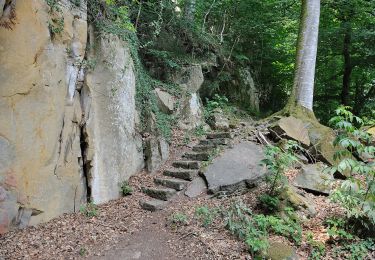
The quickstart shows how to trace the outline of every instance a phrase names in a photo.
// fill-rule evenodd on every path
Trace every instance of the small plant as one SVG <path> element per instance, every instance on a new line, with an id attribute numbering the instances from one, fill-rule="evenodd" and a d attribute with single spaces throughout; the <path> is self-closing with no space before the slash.
<path id="1" fill-rule="evenodd" d="M 294 155 L 293 150 L 298 148 L 300 146 L 294 141 L 288 141 L 285 146 L 285 150 L 279 147 L 271 145 L 267 145 L 265 152 L 265 159 L 262 160 L 262 164 L 266 166 L 270 174 L 267 178 L 267 180 L 271 185 L 269 193 L 272 197 L 278 195 L 281 190 L 285 185 L 287 183 L 287 179 L 284 174 L 287 169 L 291 167 L 294 163 L 298 161 L 297 157 Z"/>
<path id="2" fill-rule="evenodd" d="M 49 24 L 49 30 L 52 38 L 56 37 L 56 35 L 61 34 L 64 29 L 64 18 L 62 17 L 60 18 L 53 18 Z"/>
<path id="3" fill-rule="evenodd" d="M 207 99 L 206 100 L 206 105 L 204 111 L 204 116 L 207 122 L 208 121 L 209 121 L 211 116 L 215 109 L 222 109 L 224 110 L 228 108 L 229 106 L 228 104 L 229 102 L 227 97 L 218 95 L 219 94 L 215 94 L 213 98 L 211 100 Z"/>
<path id="4" fill-rule="evenodd" d="M 81 256 L 85 256 L 87 254 L 87 250 L 85 248 L 81 247 L 79 250 L 79 255 Z"/>
<path id="5" fill-rule="evenodd" d="M 86 69 L 88 71 L 92 71 L 94 70 L 97 63 L 97 60 L 93 59 L 84 59 L 80 65 L 82 66 L 82 68 Z"/>
<path id="6" fill-rule="evenodd" d="M 255 214 L 240 201 L 233 204 L 225 214 L 227 229 L 233 234 L 239 238 L 244 240 L 253 256 L 262 255 L 266 250 L 269 247 L 268 238 L 270 232 L 286 237 L 293 241 L 297 244 L 301 244 L 302 234 L 302 230 L 300 224 L 289 218 L 282 219 L 274 216 L 267 216 L 260 214 L 259 215 Z"/>
<path id="7" fill-rule="evenodd" d="M 186 225 L 188 222 L 188 218 L 185 214 L 181 213 L 173 213 L 169 218 L 169 223 L 173 226 L 177 226 Z"/>
<path id="8" fill-rule="evenodd" d="M 268 194 L 264 194 L 259 197 L 259 201 L 261 202 L 261 206 L 265 209 L 270 212 L 274 212 L 278 210 L 279 209 L 280 201 L 278 197 L 275 197 Z"/>
<path id="9" fill-rule="evenodd" d="M 196 127 L 194 132 L 195 136 L 200 137 L 201 137 L 207 134 L 207 133 L 204 128 L 203 125 L 199 125 L 201 126 Z"/>
<path id="10" fill-rule="evenodd" d="M 327 232 L 329 236 L 333 239 L 353 239 L 353 235 L 349 233 L 345 230 L 346 221 L 344 219 L 340 218 L 332 218 L 326 220 L 325 223 L 328 227 Z"/>
<path id="11" fill-rule="evenodd" d="M 212 223 L 217 216 L 218 214 L 218 210 L 216 209 L 211 209 L 205 206 L 204 206 L 196 208 L 195 214 L 196 216 L 196 217 L 202 221 L 202 225 L 205 227 L 207 227 L 212 224 Z"/>
<path id="12" fill-rule="evenodd" d="M 342 246 L 339 246 L 334 249 L 333 254 L 337 259 L 362 260 L 365 259 L 369 259 L 371 258 L 367 258 L 369 254 L 369 252 L 373 252 L 375 249 L 375 241 L 372 239 L 367 239 L 365 240 L 358 240 L 354 242 L 348 243 Z"/>
<path id="13" fill-rule="evenodd" d="M 326 248 L 324 244 L 322 242 L 316 241 L 313 239 L 313 235 L 312 232 L 308 232 L 307 235 L 307 243 L 311 248 L 310 254 L 308 258 L 310 260 L 318 260 L 323 259 L 326 253 Z"/>
<path id="14" fill-rule="evenodd" d="M 50 8 L 50 12 L 49 10 L 50 13 L 56 12 L 60 12 L 61 10 L 59 6 L 59 1 L 61 0 L 46 0 L 46 2 Z"/>
<path id="15" fill-rule="evenodd" d="M 80 212 L 86 216 L 92 218 L 92 217 L 96 217 L 98 214 L 98 210 L 97 205 L 93 204 L 95 203 L 90 202 L 85 205 L 82 205 L 80 208 Z"/>
<path id="16" fill-rule="evenodd" d="M 124 196 L 128 196 L 132 194 L 133 192 L 133 188 L 129 185 L 128 181 L 123 181 L 121 184 L 120 188 L 121 190 L 122 195 Z"/>
<path id="17" fill-rule="evenodd" d="M 363 123 L 362 119 L 354 115 L 349 111 L 350 107 L 340 107 L 335 111 L 337 115 L 330 120 L 330 124 L 334 126 L 337 130 L 337 137 L 333 144 L 341 148 L 335 155 L 335 159 L 340 160 L 337 165 L 330 168 L 329 170 L 332 174 L 337 171 L 347 176 L 347 179 L 342 183 L 341 187 L 337 188 L 331 195 L 332 200 L 339 203 L 346 211 L 347 218 L 359 222 L 366 230 L 370 226 L 375 226 L 375 187 L 374 183 L 375 177 L 375 147 L 371 145 L 372 136 L 361 130 Z M 366 154 L 367 160 L 361 160 L 362 154 Z"/>

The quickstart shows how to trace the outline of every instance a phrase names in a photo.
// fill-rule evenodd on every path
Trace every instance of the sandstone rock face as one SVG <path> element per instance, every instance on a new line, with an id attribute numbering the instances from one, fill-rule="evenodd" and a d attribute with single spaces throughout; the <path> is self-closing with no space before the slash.
<path id="1" fill-rule="evenodd" d="M 0 158 L 0 185 L 3 195 L 0 204 L 0 232 L 6 231 L 12 221 L 18 218 L 22 225 L 46 221 L 63 213 L 79 209 L 79 205 L 86 200 L 85 178 L 81 169 L 80 134 L 81 109 L 79 96 L 75 88 L 78 73 L 86 45 L 86 7 L 83 1 L 79 9 L 67 1 L 61 1 L 61 14 L 65 19 L 64 27 L 60 36 L 52 40 L 48 27 L 50 19 L 48 12 L 49 8 L 44 0 L 16 1 L 17 22 L 12 30 L 0 28 Z M 67 53 L 67 49 L 72 49 L 72 54 Z"/>
<path id="2" fill-rule="evenodd" d="M 175 102 L 174 97 L 167 92 L 164 91 L 156 87 L 155 92 L 157 98 L 158 104 L 159 109 L 164 113 L 168 114 L 172 114 L 174 110 Z"/>
<path id="3" fill-rule="evenodd" d="M 148 172 L 152 174 L 156 172 L 161 165 L 162 164 L 168 159 L 169 155 L 169 145 L 164 138 L 160 137 L 149 137 L 145 142 L 145 150 L 144 152 L 146 160 L 146 167 L 148 171 Z"/>
<path id="4" fill-rule="evenodd" d="M 247 68 L 239 71 L 240 77 L 240 85 L 239 92 L 241 96 L 239 97 L 241 101 L 245 104 L 248 104 L 250 108 L 254 111 L 259 111 L 259 92 L 256 87 L 249 68 Z"/>
<path id="5" fill-rule="evenodd" d="M 88 53 L 88 59 L 95 59 L 97 62 L 94 69 L 88 72 L 82 92 L 84 117 L 85 125 L 84 129 L 86 136 L 85 141 L 88 148 L 84 156 L 89 178 L 89 185 L 91 189 L 91 197 L 95 203 L 101 203 L 119 197 L 120 191 L 120 184 L 143 168 L 143 153 L 141 136 L 136 133 L 135 126 L 136 117 L 135 98 L 135 81 L 134 66 L 128 49 L 125 43 L 115 36 L 110 35 L 98 37 L 90 33 L 90 39 L 95 47 Z"/>
<path id="6" fill-rule="evenodd" d="M 126 44 L 114 36 L 105 36 L 98 39 L 94 48 L 87 56 L 89 61 L 96 61 L 96 67 L 90 73 L 83 62 L 86 52 L 88 34 L 86 1 L 81 1 L 79 7 L 67 0 L 58 1 L 60 12 L 50 15 L 50 8 L 44 0 L 16 1 L 17 21 L 12 30 L 0 27 L 0 195 L 0 234 L 15 226 L 21 227 L 47 221 L 63 213 L 77 211 L 82 203 L 87 203 L 87 193 L 97 204 L 119 196 L 119 183 L 138 171 L 143 167 L 143 151 L 141 137 L 136 133 L 135 88 L 134 69 Z M 61 33 L 56 34 L 49 30 L 49 24 L 53 23 L 52 18 L 65 18 Z"/>
<path id="7" fill-rule="evenodd" d="M 204 78 L 201 65 L 191 65 L 183 68 L 175 75 L 173 75 L 171 80 L 182 88 L 183 93 L 180 102 L 181 106 L 178 112 L 181 116 L 181 120 L 178 125 L 183 129 L 193 129 L 198 126 L 203 125 L 204 123 L 202 108 L 203 107 L 198 92 L 202 85 L 204 80 Z"/>

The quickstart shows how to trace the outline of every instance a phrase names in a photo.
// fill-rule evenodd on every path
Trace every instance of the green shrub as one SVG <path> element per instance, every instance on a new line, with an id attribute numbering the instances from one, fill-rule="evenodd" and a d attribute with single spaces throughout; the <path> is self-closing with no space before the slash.
<path id="1" fill-rule="evenodd" d="M 271 196 L 268 194 L 263 194 L 259 197 L 259 201 L 260 201 L 263 208 L 270 212 L 274 212 L 278 210 L 280 203 L 280 201 L 278 197 Z"/>
<path id="2" fill-rule="evenodd" d="M 353 242 L 353 241 L 341 246 L 336 246 L 338 247 L 334 248 L 333 255 L 338 259 L 358 260 L 369 259 L 369 253 L 375 251 L 375 241 L 372 239 L 368 239 L 364 240 L 358 240 Z"/>
<path id="3" fill-rule="evenodd" d="M 186 225 L 188 223 L 188 219 L 187 215 L 186 215 L 182 213 L 173 213 L 169 218 L 169 223 L 173 225 L 173 226 L 177 226 Z"/>
<path id="4" fill-rule="evenodd" d="M 330 120 L 330 124 L 337 129 L 337 137 L 333 144 L 341 149 L 335 153 L 335 158 L 340 160 L 338 164 L 328 169 L 332 174 L 337 171 L 347 176 L 347 178 L 339 188 L 335 189 L 331 196 L 332 200 L 339 203 L 344 209 L 348 219 L 354 220 L 360 223 L 365 228 L 370 227 L 375 225 L 375 187 L 374 183 L 375 175 L 375 161 L 374 159 L 375 147 L 371 145 L 372 136 L 360 129 L 363 125 L 363 120 L 350 112 L 348 107 L 340 107 L 335 111 L 337 115 Z M 360 157 L 366 155 L 368 162 L 363 162 Z"/>
<path id="5" fill-rule="evenodd" d="M 129 185 L 128 181 L 123 181 L 121 184 L 120 188 L 121 190 L 122 195 L 124 196 L 128 196 L 132 194 L 133 192 L 133 188 Z"/>
<path id="6" fill-rule="evenodd" d="M 310 246 L 311 250 L 308 259 L 311 260 L 318 260 L 323 259 L 326 253 L 326 249 L 325 245 L 321 242 L 319 241 L 315 241 L 313 238 L 313 234 L 310 232 L 308 232 L 307 235 L 307 244 Z"/>
<path id="7" fill-rule="evenodd" d="M 91 202 L 84 205 L 83 204 L 80 208 L 80 212 L 86 216 L 92 218 L 90 217 L 94 217 L 98 215 L 98 210 L 97 205 Z"/>
<path id="8" fill-rule="evenodd" d="M 275 216 L 267 216 L 260 214 L 255 214 L 240 201 L 231 205 L 230 209 L 226 212 L 224 212 L 226 221 L 226 226 L 229 231 L 240 239 L 244 240 L 253 256 L 257 255 L 261 255 L 265 253 L 269 245 L 268 238 L 270 232 L 286 237 L 297 244 L 301 244 L 302 234 L 302 229 L 299 223 L 287 217 L 283 219 Z"/>
<path id="9" fill-rule="evenodd" d="M 294 154 L 293 150 L 299 148 L 299 145 L 294 141 L 288 141 L 285 146 L 285 150 L 279 147 L 271 145 L 267 145 L 265 151 L 265 158 L 260 162 L 268 168 L 269 174 L 266 179 L 271 185 L 269 193 L 272 197 L 278 195 L 287 182 L 287 179 L 284 174 L 287 169 L 291 167 L 295 163 L 299 160 L 297 158 Z"/>
<path id="10" fill-rule="evenodd" d="M 218 210 L 214 208 L 212 209 L 209 208 L 205 206 L 200 207 L 196 208 L 195 213 L 196 217 L 202 221 L 202 225 L 205 227 L 207 227 L 212 224 L 212 223 L 214 220 L 218 215 Z"/>

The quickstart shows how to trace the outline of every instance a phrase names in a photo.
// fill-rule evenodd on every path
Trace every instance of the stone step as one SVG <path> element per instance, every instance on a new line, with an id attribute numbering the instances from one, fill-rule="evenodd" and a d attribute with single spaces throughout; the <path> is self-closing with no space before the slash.
<path id="1" fill-rule="evenodd" d="M 221 138 L 219 139 L 210 139 L 200 140 L 199 145 L 228 145 L 230 141 L 228 138 Z"/>
<path id="2" fill-rule="evenodd" d="M 219 132 L 215 133 L 210 133 L 206 135 L 206 139 L 221 139 L 230 138 L 231 140 L 232 136 L 230 132 Z"/>
<path id="3" fill-rule="evenodd" d="M 147 200 L 149 201 L 142 200 L 139 202 L 141 207 L 145 210 L 154 211 L 152 212 L 157 211 L 164 209 L 167 206 L 168 202 L 161 200 L 155 199 L 151 199 L 153 200 Z"/>
<path id="4" fill-rule="evenodd" d="M 194 146 L 192 150 L 195 152 L 204 152 L 209 151 L 217 147 L 216 145 L 210 144 L 208 145 L 198 145 Z"/>
<path id="5" fill-rule="evenodd" d="M 200 163 L 197 161 L 176 161 L 172 163 L 172 166 L 177 168 L 190 169 L 199 169 L 200 167 Z"/>
<path id="6" fill-rule="evenodd" d="M 198 175 L 198 170 L 180 169 L 168 169 L 170 170 L 165 170 L 163 174 L 166 176 L 177 178 L 190 181 L 193 180 L 194 177 Z"/>
<path id="7" fill-rule="evenodd" d="M 180 191 L 184 189 L 189 182 L 184 180 L 171 178 L 155 178 L 154 181 L 157 184 Z"/>
<path id="8" fill-rule="evenodd" d="M 154 188 L 142 187 L 142 191 L 149 196 L 157 199 L 166 201 L 173 197 L 176 193 L 176 191 L 175 189 L 165 188 Z"/>
<path id="9" fill-rule="evenodd" d="M 210 158 L 210 154 L 206 152 L 188 152 L 183 155 L 183 158 L 185 158 L 189 160 L 200 161 L 208 161 Z"/>

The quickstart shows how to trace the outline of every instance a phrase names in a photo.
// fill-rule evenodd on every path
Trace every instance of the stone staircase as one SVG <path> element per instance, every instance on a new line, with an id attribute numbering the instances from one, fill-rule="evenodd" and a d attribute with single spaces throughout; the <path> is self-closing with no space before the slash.
<path id="1" fill-rule="evenodd" d="M 154 176 L 154 187 L 142 187 L 143 192 L 151 198 L 149 199 L 140 201 L 140 204 L 143 209 L 153 211 L 162 210 L 176 194 L 183 191 L 193 179 L 197 177 L 200 172 L 202 163 L 210 160 L 212 150 L 219 146 L 226 146 L 230 144 L 232 137 L 230 132 L 216 132 L 207 134 L 205 139 L 202 140 L 189 151 L 182 155 L 182 158 L 173 162 L 170 167 L 163 172 L 163 176 Z"/>

